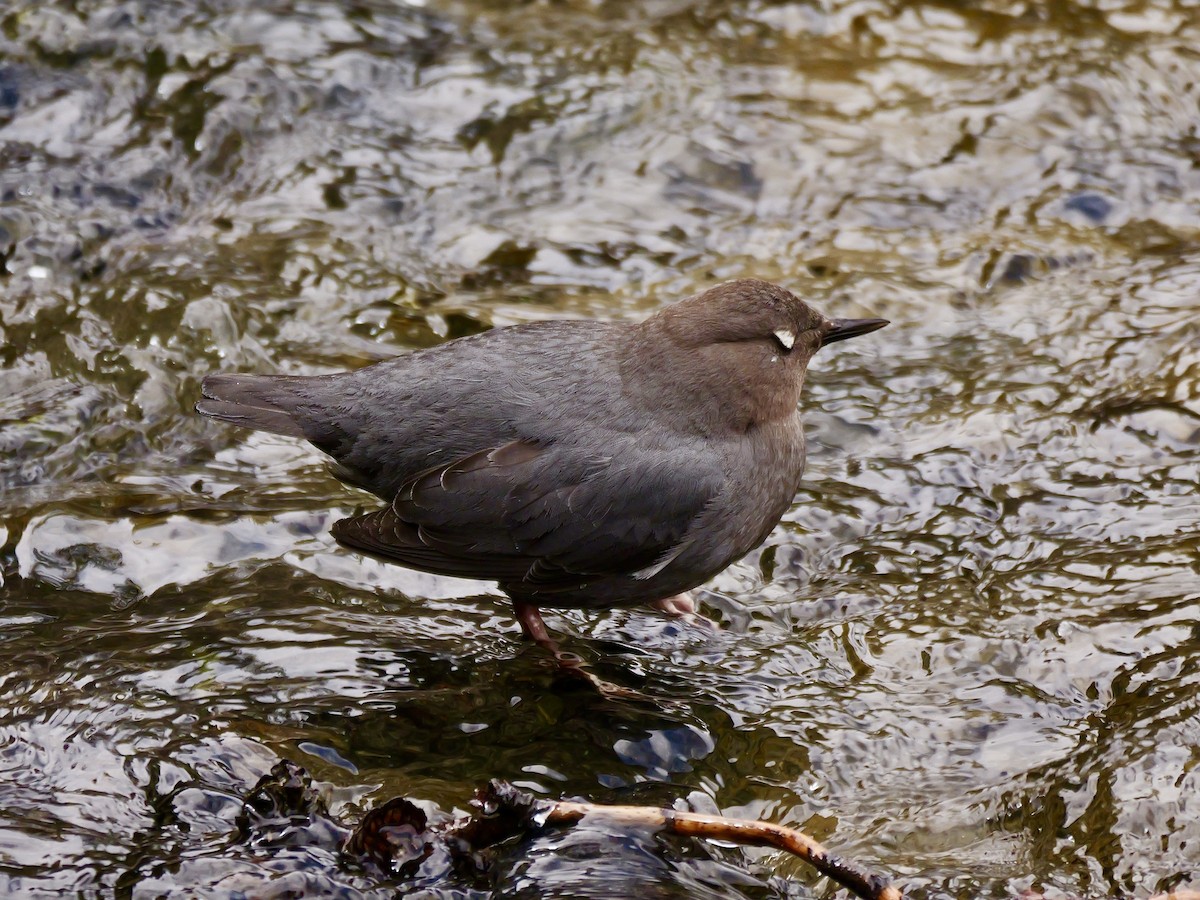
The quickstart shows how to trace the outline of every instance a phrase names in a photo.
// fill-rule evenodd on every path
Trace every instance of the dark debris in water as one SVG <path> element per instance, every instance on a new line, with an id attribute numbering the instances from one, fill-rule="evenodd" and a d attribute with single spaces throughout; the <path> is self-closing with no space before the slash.
<path id="1" fill-rule="evenodd" d="M 606 806 L 577 801 L 543 800 L 504 781 L 494 780 L 471 801 L 477 813 L 431 824 L 428 815 L 411 800 L 398 796 L 368 811 L 356 828 L 349 831 L 334 819 L 303 767 L 283 759 L 247 795 L 237 820 L 240 840 L 262 847 L 330 846 L 331 838 L 337 842 L 342 860 L 352 866 L 408 881 L 422 877 L 427 881 L 456 876 L 473 882 L 487 876 L 494 861 L 494 850 L 510 840 L 535 834 L 550 826 L 572 826 L 592 816 L 615 827 L 649 828 L 688 837 L 698 837 L 753 846 L 771 846 L 794 853 L 862 898 L 898 900 L 902 894 L 883 877 L 868 873 L 847 860 L 834 856 L 805 834 L 779 825 L 645 806 Z"/>
<path id="2" fill-rule="evenodd" d="M 324 800 L 312 785 L 310 776 L 302 767 L 288 760 L 281 760 L 267 775 L 263 776 L 243 801 L 242 808 L 236 819 L 240 839 L 257 846 L 273 847 L 317 845 L 327 847 L 340 846 L 346 838 L 347 830 L 333 819 Z"/>
<path id="3" fill-rule="evenodd" d="M 370 864 L 382 871 L 405 877 L 415 876 L 423 861 L 433 853 L 434 847 L 428 832 L 428 819 L 423 811 L 406 798 L 396 797 L 369 811 L 344 844 L 343 851 L 345 855 L 361 864 Z"/>
<path id="4" fill-rule="evenodd" d="M 285 759 L 276 764 L 248 793 L 236 821 L 239 840 L 260 847 L 304 846 L 305 842 L 339 848 L 342 858 L 353 866 L 403 879 L 452 871 L 469 879 L 486 872 L 491 862 L 486 850 L 543 825 L 550 805 L 506 783 L 495 781 L 472 801 L 479 814 L 432 824 L 424 811 L 408 798 L 395 797 L 368 811 L 356 827 L 349 829 L 333 817 L 304 767 Z M 432 871 L 420 872 L 425 861 L 433 860 Z"/>
<path id="5" fill-rule="evenodd" d="M 587 819 L 611 830 L 644 829 L 747 846 L 772 847 L 796 855 L 858 896 L 875 900 L 902 900 L 902 891 L 883 876 L 865 871 L 847 858 L 836 856 L 801 831 L 771 823 L 646 806 L 615 806 L 540 798 L 505 781 L 493 780 L 471 800 L 476 813 L 435 822 L 412 800 L 399 796 L 369 810 L 352 830 L 335 821 L 304 768 L 286 759 L 276 764 L 247 795 L 237 820 L 240 840 L 261 848 L 318 846 L 337 850 L 338 857 L 346 866 L 427 888 L 453 881 L 486 888 L 502 845 L 512 850 L 515 839 L 532 837 L 550 828 L 574 826 Z M 1154 895 L 1150 900 L 1200 900 L 1200 892 L 1184 890 Z M 562 865 L 587 865 L 587 861 L 568 851 Z M 1045 900 L 1041 894 L 1028 889 L 1020 894 L 1021 900 Z M 610 853 L 613 845 L 594 844 L 594 853 Z"/>

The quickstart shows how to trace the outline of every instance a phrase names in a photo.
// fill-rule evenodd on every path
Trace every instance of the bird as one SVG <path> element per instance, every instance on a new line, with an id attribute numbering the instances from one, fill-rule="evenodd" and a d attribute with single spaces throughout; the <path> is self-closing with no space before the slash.
<path id="1" fill-rule="evenodd" d="M 808 365 L 818 349 L 889 325 L 888 320 L 828 318 L 782 286 L 749 277 L 719 285 L 664 307 L 641 321 L 556 320 L 496 328 L 346 372 L 305 376 L 221 373 L 204 377 L 197 412 L 222 422 L 306 440 L 332 458 L 336 476 L 377 496 L 384 505 L 334 522 L 332 536 L 347 548 L 418 570 L 496 582 L 509 598 L 524 634 L 554 649 L 541 609 L 600 609 L 647 605 L 677 616 L 695 613 L 690 592 L 763 543 L 795 499 L 806 460 L 800 397 Z"/>

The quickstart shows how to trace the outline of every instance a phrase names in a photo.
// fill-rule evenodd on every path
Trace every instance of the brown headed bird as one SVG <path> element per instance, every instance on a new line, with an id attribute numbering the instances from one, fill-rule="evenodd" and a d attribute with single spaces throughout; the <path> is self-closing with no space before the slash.
<path id="1" fill-rule="evenodd" d="M 793 501 L 806 459 L 799 400 L 807 366 L 820 347 L 882 328 L 885 319 L 829 319 L 780 286 L 747 278 L 724 284 L 670 305 L 641 323 L 542 322 L 492 330 L 345 373 L 311 376 L 219 374 L 205 378 L 198 412 L 236 425 L 306 439 L 336 460 L 338 476 L 382 498 L 383 508 L 336 522 L 331 533 L 344 545 L 411 568 L 496 582 L 511 598 L 523 630 L 539 641 L 550 642 L 537 608 L 601 608 L 647 604 L 681 615 L 694 609 L 689 592 L 762 543 Z"/>

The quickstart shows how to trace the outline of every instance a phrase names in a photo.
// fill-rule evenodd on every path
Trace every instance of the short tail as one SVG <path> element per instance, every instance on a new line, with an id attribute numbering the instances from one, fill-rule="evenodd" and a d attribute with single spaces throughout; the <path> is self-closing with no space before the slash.
<path id="1" fill-rule="evenodd" d="M 314 379 L 301 376 L 250 375 L 244 374 L 217 374 L 206 377 L 202 384 L 203 398 L 195 404 L 196 411 L 206 416 L 244 427 L 300 438 L 309 438 L 298 416 L 298 407 L 310 405 L 305 383 Z"/>

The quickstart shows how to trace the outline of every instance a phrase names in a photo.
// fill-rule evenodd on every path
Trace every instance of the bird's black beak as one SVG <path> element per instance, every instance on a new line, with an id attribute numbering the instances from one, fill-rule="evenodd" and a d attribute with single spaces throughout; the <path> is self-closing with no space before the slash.
<path id="1" fill-rule="evenodd" d="M 869 319 L 833 319 L 828 321 L 821 342 L 822 347 L 835 342 L 871 333 L 889 324 L 889 320 L 874 318 Z"/>

